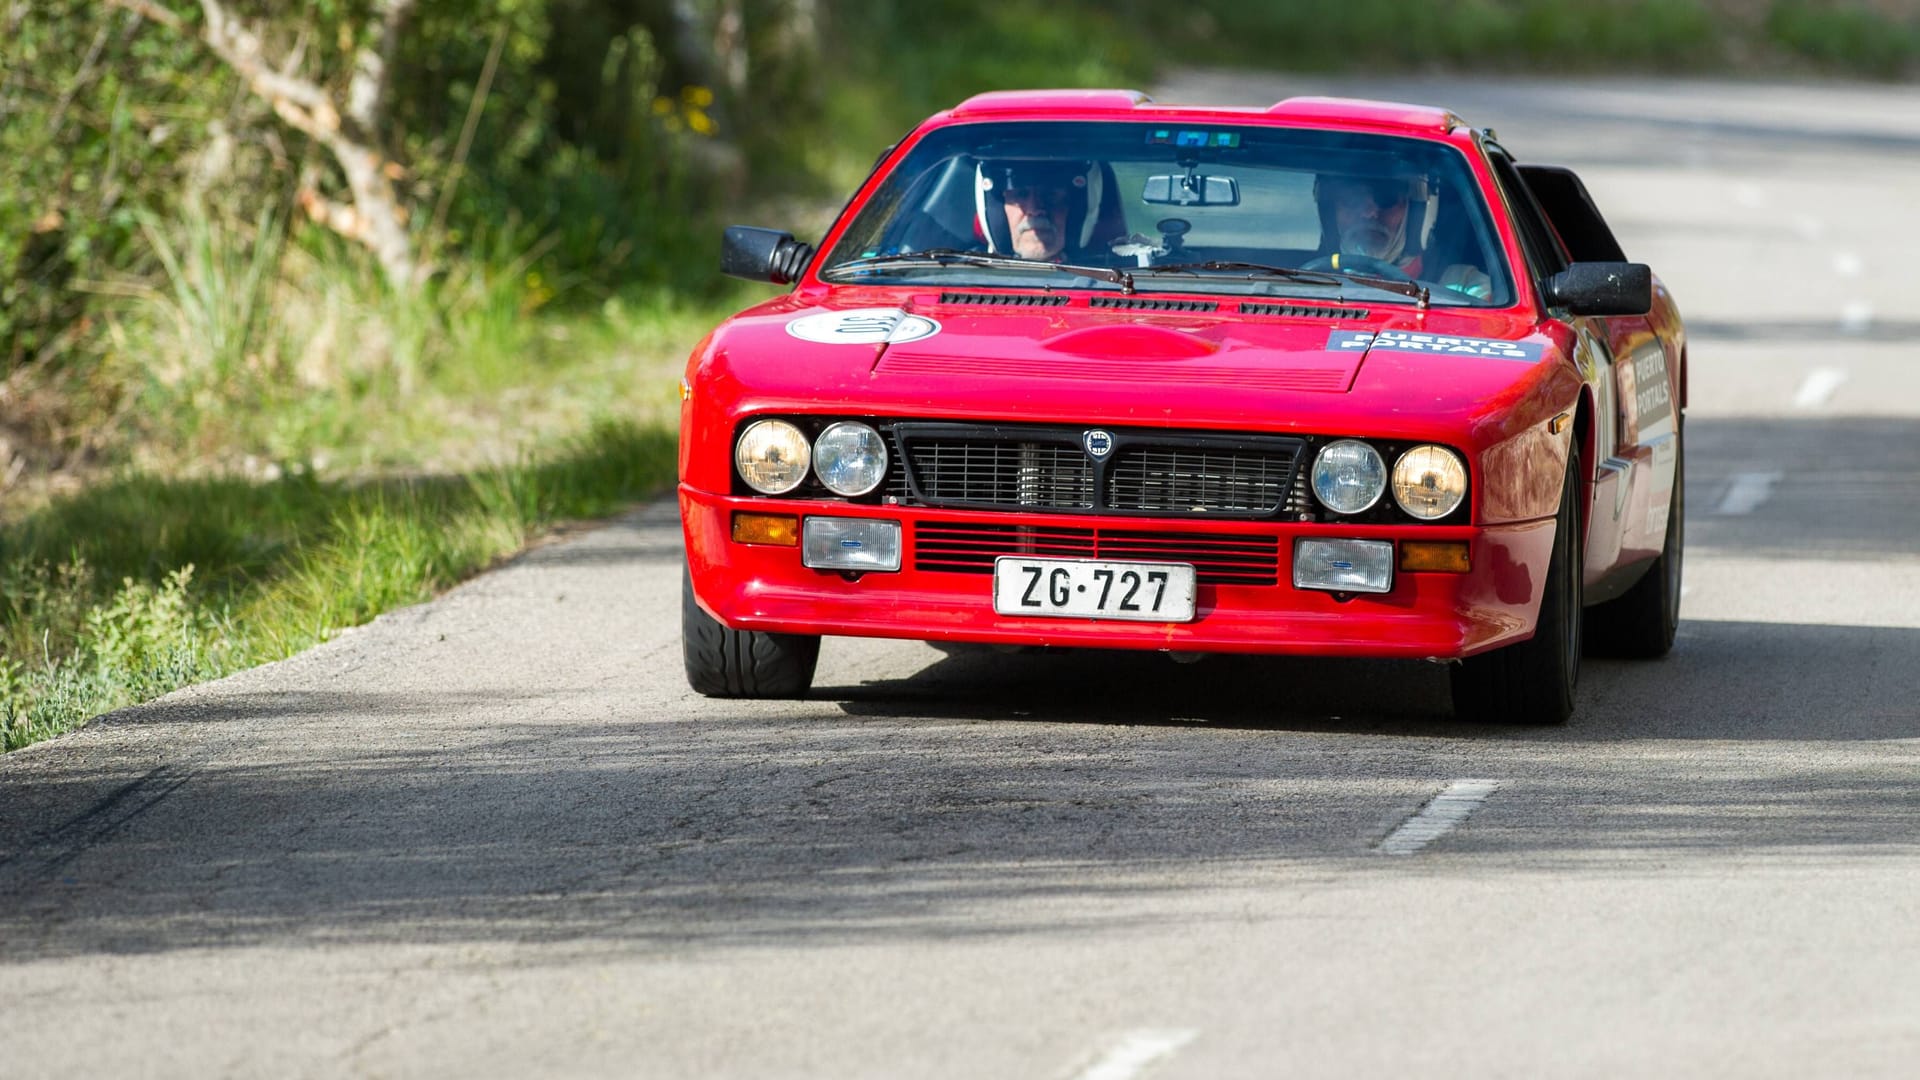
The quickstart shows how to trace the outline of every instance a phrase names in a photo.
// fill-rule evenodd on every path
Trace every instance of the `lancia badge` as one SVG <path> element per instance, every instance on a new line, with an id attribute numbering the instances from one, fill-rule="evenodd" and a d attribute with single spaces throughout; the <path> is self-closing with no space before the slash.
<path id="1" fill-rule="evenodd" d="M 1111 453 L 1113 448 L 1113 436 L 1108 432 L 1097 428 L 1086 432 L 1083 437 L 1083 444 L 1086 451 L 1091 457 L 1097 460 L 1103 459 Z"/>

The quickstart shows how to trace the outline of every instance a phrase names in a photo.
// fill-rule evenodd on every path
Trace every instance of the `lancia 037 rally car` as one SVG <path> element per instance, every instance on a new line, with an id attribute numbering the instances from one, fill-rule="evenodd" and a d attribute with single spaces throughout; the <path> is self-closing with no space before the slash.
<path id="1" fill-rule="evenodd" d="M 1131 90 L 984 93 L 927 120 L 884 155 L 816 249 L 783 232 L 734 226 L 723 237 L 723 270 L 794 289 L 727 320 L 697 347 L 685 371 L 678 475 L 686 548 L 683 625 L 687 677 L 698 692 L 725 697 L 795 697 L 808 691 L 822 634 L 1115 649 L 1431 659 L 1448 663 L 1456 715 L 1494 721 L 1556 723 L 1571 714 L 1582 648 L 1652 658 L 1670 650 L 1680 602 L 1686 339 L 1675 306 L 1645 265 L 1629 262 L 1579 179 L 1568 169 L 1518 163 L 1494 136 L 1437 107 L 1300 97 L 1263 109 L 1162 106 Z"/>

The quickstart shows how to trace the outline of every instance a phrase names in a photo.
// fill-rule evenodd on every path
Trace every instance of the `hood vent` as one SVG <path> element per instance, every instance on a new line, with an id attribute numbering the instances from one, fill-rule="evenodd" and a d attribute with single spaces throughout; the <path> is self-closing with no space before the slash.
<path id="1" fill-rule="evenodd" d="M 1155 299 L 1151 298 L 1095 296 L 1090 301 L 1090 306 L 1097 309 L 1117 309 L 1174 312 L 1212 312 L 1217 310 L 1218 304 L 1212 301 Z"/>
<path id="2" fill-rule="evenodd" d="M 1340 318 L 1363 319 L 1370 313 L 1365 309 L 1303 305 L 1246 302 L 1239 305 L 1240 314 L 1305 318 Z"/>
<path id="3" fill-rule="evenodd" d="M 943 292 L 939 297 L 939 303 L 946 305 L 966 305 L 1008 307 L 1055 307 L 1067 305 L 1069 297 L 1062 295 L 950 292 Z"/>

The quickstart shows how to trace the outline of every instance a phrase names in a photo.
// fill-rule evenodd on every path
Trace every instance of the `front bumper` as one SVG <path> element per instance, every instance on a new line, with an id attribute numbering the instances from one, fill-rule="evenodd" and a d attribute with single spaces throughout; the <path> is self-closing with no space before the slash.
<path id="1" fill-rule="evenodd" d="M 689 569 L 700 606 L 734 630 L 1093 648 L 1403 658 L 1460 658 L 1528 638 L 1533 632 L 1553 541 L 1553 519 L 1498 526 L 1357 526 L 1264 522 L 1123 519 L 1059 514 L 971 513 L 921 508 L 714 495 L 682 484 L 679 491 Z M 1054 528 L 1150 528 L 1203 540 L 1236 537 L 1278 540 L 1275 585 L 1209 584 L 1203 572 L 1194 622 L 1168 623 L 1004 616 L 992 610 L 992 574 L 927 569 L 916 565 L 916 532 L 955 523 Z M 1292 543 L 1298 537 L 1403 540 L 1467 540 L 1472 568 L 1466 573 L 1398 572 L 1389 593 L 1345 597 L 1292 586 Z M 730 534 L 734 511 L 883 518 L 903 522 L 907 538 L 902 570 L 849 576 L 803 567 L 799 548 L 737 543 Z"/>

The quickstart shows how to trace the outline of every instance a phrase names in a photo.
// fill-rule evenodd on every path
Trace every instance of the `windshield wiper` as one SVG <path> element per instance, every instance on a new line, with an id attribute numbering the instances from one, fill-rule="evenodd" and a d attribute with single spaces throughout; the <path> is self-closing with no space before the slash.
<path id="1" fill-rule="evenodd" d="M 840 280 L 843 273 L 871 268 L 923 268 L 959 265 L 1021 271 L 1063 272 L 1118 284 L 1129 294 L 1133 289 L 1133 273 L 1114 269 L 1038 261 L 942 248 L 867 257 L 842 263 L 823 271 L 821 276 L 830 280 Z"/>
<path id="2" fill-rule="evenodd" d="M 1270 276 L 1303 283 L 1336 286 L 1342 283 L 1342 278 L 1326 273 L 1252 262 L 1211 260 L 1200 262 L 1157 265 L 1140 268 L 1140 272 L 1151 273 L 1241 272 L 1250 276 Z"/>
<path id="3" fill-rule="evenodd" d="M 1414 299 L 1422 309 L 1430 306 L 1430 289 L 1414 280 L 1402 280 L 1341 270 L 1330 270 L 1325 273 L 1336 275 L 1341 279 Z"/>

